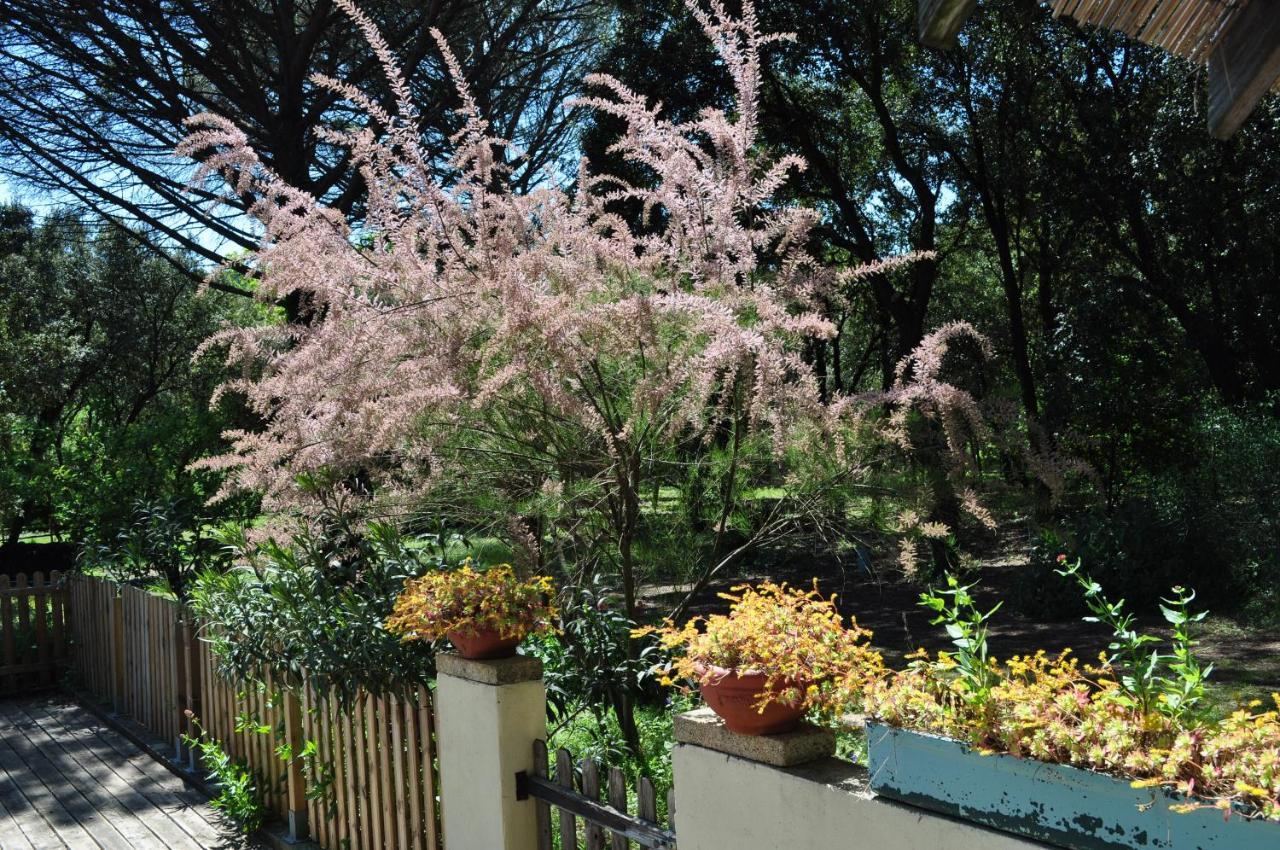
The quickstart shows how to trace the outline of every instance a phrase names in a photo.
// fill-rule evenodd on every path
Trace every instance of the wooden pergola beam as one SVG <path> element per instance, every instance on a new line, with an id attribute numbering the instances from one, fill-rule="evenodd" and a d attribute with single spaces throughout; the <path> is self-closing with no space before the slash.
<path id="1" fill-rule="evenodd" d="M 1280 0 L 1251 0 L 1216 41 L 1208 60 L 1209 103 L 1208 108 L 1209 133 L 1217 139 L 1228 139 L 1239 129 L 1261 100 L 1280 78 Z"/>
<path id="2" fill-rule="evenodd" d="M 918 24 L 920 41 L 928 46 L 941 49 L 949 49 L 955 45 L 958 33 L 976 8 L 976 0 L 918 0 Z"/>

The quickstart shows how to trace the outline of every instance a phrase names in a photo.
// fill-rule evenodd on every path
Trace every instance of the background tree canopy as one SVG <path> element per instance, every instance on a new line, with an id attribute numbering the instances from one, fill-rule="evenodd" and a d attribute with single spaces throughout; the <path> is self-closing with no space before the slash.
<path id="1" fill-rule="evenodd" d="M 913 0 L 779 0 L 756 9 L 763 29 L 796 34 L 767 54 L 759 119 L 764 146 L 808 161 L 782 195 L 820 212 L 810 250 L 831 266 L 852 266 L 918 250 L 922 261 L 847 280 L 843 297 L 821 306 L 838 332 L 806 347 L 824 398 L 889 386 L 896 364 L 934 328 L 967 318 L 995 342 L 997 369 L 962 377 L 1019 410 L 1031 446 L 1087 459 L 1097 478 L 1055 506 L 1006 455 L 985 452 L 983 474 L 1007 484 L 1016 548 L 1031 555 L 1026 606 L 1046 610 L 1060 594 L 1043 560 L 1062 546 L 1079 550 L 1115 593 L 1151 597 L 1173 581 L 1197 582 L 1216 605 L 1248 602 L 1263 616 L 1275 600 L 1255 591 L 1280 577 L 1279 469 L 1280 163 L 1273 150 L 1280 110 L 1272 96 L 1228 143 L 1203 132 L 1204 81 L 1193 67 L 1117 36 L 1058 23 L 1034 0 L 987 1 L 949 53 L 918 44 Z M 267 166 L 361 224 L 363 184 L 344 153 L 315 136 L 318 125 L 359 130 L 362 113 L 309 79 L 314 72 L 340 78 L 384 108 L 391 95 L 370 49 L 328 0 L 80 4 L 0 0 L 0 164 L 10 182 L 45 200 L 75 200 L 115 223 L 103 231 L 87 213 L 36 220 L 18 208 L 4 211 L 0 416 L 5 417 L 0 508 L 10 539 L 34 522 L 72 539 L 104 539 L 136 522 L 122 493 L 201 500 L 212 482 L 185 470 L 192 459 L 226 449 L 216 435 L 229 421 L 247 425 L 231 398 L 209 412 L 212 366 L 190 364 L 189 352 L 220 321 L 266 321 L 234 295 L 252 292 L 252 269 L 215 279 L 225 296 L 196 295 L 191 280 L 256 241 L 243 211 L 253 197 L 211 207 L 213 188 L 183 192 L 191 168 L 169 156 L 191 112 L 218 111 L 244 130 Z M 528 154 L 510 178 L 524 192 L 584 151 L 607 163 L 621 127 L 611 118 L 562 106 L 587 71 L 608 71 L 680 120 L 729 101 L 731 82 L 680 0 L 527 0 L 523 2 L 362 3 L 410 77 L 423 145 L 438 152 L 459 121 L 427 28 L 438 25 L 459 57 L 486 119 Z M 726 508 L 732 429 L 721 429 L 707 452 L 676 445 L 645 501 L 646 516 L 660 516 L 636 542 L 643 581 L 766 538 L 778 559 L 856 549 L 859 566 L 890 564 L 881 547 L 882 514 L 849 492 L 820 506 L 848 538 L 837 543 L 806 520 L 775 526 L 780 495 L 767 452 L 750 457 L 756 479 Z M 537 500 L 463 500 L 452 518 L 521 511 Z M 539 534 L 537 523 L 494 524 L 485 531 L 509 538 Z M 921 470 L 886 468 L 880 494 Z M 641 182 L 651 176 L 614 158 L 615 170 Z"/>
<path id="2" fill-rule="evenodd" d="M 1098 525 L 1142 524 L 1147 554 L 1116 570 L 1144 576 L 1148 588 L 1193 566 L 1235 559 L 1276 563 L 1275 512 L 1276 476 L 1258 469 L 1256 452 L 1275 451 L 1280 283 L 1276 236 L 1280 233 L 1280 162 L 1272 149 L 1280 114 L 1273 96 L 1230 143 L 1214 141 L 1203 131 L 1204 81 L 1192 66 L 1120 37 L 1056 22 L 1036 2 L 985 2 L 957 48 L 946 53 L 920 46 L 914 32 L 914 3 L 906 0 L 869 2 L 776 2 L 757 9 L 764 28 L 797 33 L 794 42 L 779 45 L 767 73 L 760 119 L 769 144 L 807 159 L 808 172 L 788 185 L 795 198 L 823 210 L 822 252 L 864 261 L 912 250 L 936 252 L 937 260 L 851 284 L 851 308 L 834 312 L 841 334 L 809 353 L 831 389 L 882 385 L 925 328 L 968 316 L 996 341 L 1004 373 L 998 387 L 1035 423 L 1030 438 L 1089 459 L 1102 486 L 1085 498 Z M 612 48 L 600 63 L 677 115 L 723 98 L 729 84 L 677 0 L 626 3 Z M 587 151 L 604 151 L 618 128 L 601 119 L 583 137 Z M 1224 498 L 1261 523 L 1233 521 L 1219 511 Z M 1100 558 L 1116 561 L 1125 545 L 1109 536 Z M 1216 437 L 1224 429 L 1248 435 L 1248 447 Z M 1168 549 L 1149 546 L 1151 538 L 1174 541 Z M 1224 597 L 1240 592 L 1218 581 Z"/>
<path id="3" fill-rule="evenodd" d="M 222 322 L 262 321 L 262 310 L 248 300 L 212 291 L 198 293 L 188 278 L 114 226 L 98 227 L 90 217 L 64 212 L 37 223 L 29 209 L 10 205 L 0 209 L 0 422 L 0 512 L 6 543 L 16 542 L 26 529 L 88 543 L 112 540 L 134 522 L 135 505 L 177 504 L 188 513 L 202 514 L 201 505 L 210 493 L 210 476 L 190 473 L 188 464 L 219 446 L 219 430 L 244 417 L 230 400 L 210 410 L 209 401 L 221 370 L 192 360 L 197 346 Z"/>

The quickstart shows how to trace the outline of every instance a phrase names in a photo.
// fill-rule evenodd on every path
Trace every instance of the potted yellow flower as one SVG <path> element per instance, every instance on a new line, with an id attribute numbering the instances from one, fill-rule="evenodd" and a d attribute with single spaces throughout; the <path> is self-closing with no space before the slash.
<path id="1" fill-rule="evenodd" d="M 446 637 L 463 657 L 474 660 L 514 656 L 517 645 L 526 637 L 550 630 L 554 613 L 551 602 L 552 582 L 547 576 L 520 579 L 506 563 L 481 571 L 474 570 L 469 560 L 460 569 L 432 572 L 407 582 L 386 623 L 387 629 L 405 641 L 418 640 L 436 641 Z"/>
<path id="2" fill-rule="evenodd" d="M 662 670 L 666 684 L 678 679 L 697 683 L 705 702 L 720 716 L 731 731 L 749 735 L 778 734 L 793 730 L 808 711 L 825 706 L 833 689 L 847 700 L 850 680 L 881 668 L 881 657 L 866 644 L 871 633 L 852 622 L 846 627 L 834 604 L 834 597 L 825 600 L 815 589 L 807 592 L 766 581 L 757 588 L 745 585 L 734 587 L 732 593 L 720 595 L 731 603 L 729 614 L 692 619 L 680 628 L 669 622 L 661 629 L 640 630 L 657 634 L 661 645 L 678 653 Z"/>

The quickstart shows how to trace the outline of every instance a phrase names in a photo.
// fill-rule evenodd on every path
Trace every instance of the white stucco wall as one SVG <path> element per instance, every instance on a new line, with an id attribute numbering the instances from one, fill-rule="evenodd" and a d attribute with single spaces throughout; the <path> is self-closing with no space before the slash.
<path id="1" fill-rule="evenodd" d="M 545 688 L 541 679 L 501 685 L 485 684 L 441 673 L 438 678 L 436 698 L 440 779 L 442 792 L 442 820 L 445 843 L 450 850 L 536 850 L 535 805 L 529 800 L 517 801 L 515 775 L 519 771 L 530 771 L 533 765 L 532 746 L 535 740 L 545 737 Z"/>
<path id="2" fill-rule="evenodd" d="M 866 789 L 865 771 L 835 759 L 823 759 L 795 768 L 777 768 L 690 744 L 678 744 L 672 754 L 676 799 L 676 828 L 680 850 L 913 850 L 1042 850 L 1045 845 L 1023 840 L 878 798 Z"/>

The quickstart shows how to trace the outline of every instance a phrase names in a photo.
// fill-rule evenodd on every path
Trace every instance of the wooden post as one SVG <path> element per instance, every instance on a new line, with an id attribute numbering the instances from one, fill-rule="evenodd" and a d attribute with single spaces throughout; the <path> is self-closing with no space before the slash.
<path id="1" fill-rule="evenodd" d="M 180 765 L 185 760 L 186 755 L 182 735 L 185 730 L 185 712 L 188 704 L 187 689 L 188 685 L 186 639 L 186 629 L 181 610 L 175 609 L 173 618 L 172 631 L 173 637 L 171 653 L 173 660 L 171 671 L 174 688 L 174 702 L 166 709 L 173 715 L 174 761 Z"/>
<path id="2" fill-rule="evenodd" d="M 0 575 L 0 631 L 3 635 L 3 667 L 13 669 L 16 665 L 15 637 L 13 627 L 13 608 L 12 597 L 10 593 L 10 578 L 6 575 Z M 6 676 L 4 683 L 4 693 L 12 693 L 16 690 L 17 678 L 11 673 Z"/>
<path id="3" fill-rule="evenodd" d="M 299 699 L 291 688 L 281 687 L 285 725 L 285 735 L 290 754 L 286 769 L 286 806 L 288 841 L 294 843 L 305 841 L 309 836 L 308 814 L 306 792 L 306 780 L 301 759 L 304 743 L 302 709 Z"/>
<path id="4" fill-rule="evenodd" d="M 123 712 L 125 693 L 125 663 L 124 642 L 125 638 L 123 600 L 123 593 L 112 594 L 111 616 L 112 620 L 111 643 L 111 660 L 113 679 L 112 702 L 114 711 L 118 714 Z"/>
<path id="5" fill-rule="evenodd" d="M 193 717 L 200 717 L 202 710 L 202 682 L 200 643 L 196 625 L 193 620 L 184 620 L 185 636 L 183 646 L 186 656 L 185 672 L 186 676 L 185 694 L 186 702 L 181 728 L 189 736 L 195 737 Z M 198 769 L 196 751 L 189 746 L 186 750 L 187 758 L 187 769 L 193 773 Z"/>
<path id="6" fill-rule="evenodd" d="M 918 29 L 920 41 L 928 46 L 941 49 L 949 49 L 954 46 L 959 32 L 976 8 L 976 0 L 918 0 Z"/>
<path id="7" fill-rule="evenodd" d="M 1253 0 L 1244 7 L 1218 39 L 1208 59 L 1209 104 L 1208 109 L 1209 131 L 1216 139 L 1229 139 L 1242 125 L 1261 100 L 1280 78 L 1280 0 Z"/>

